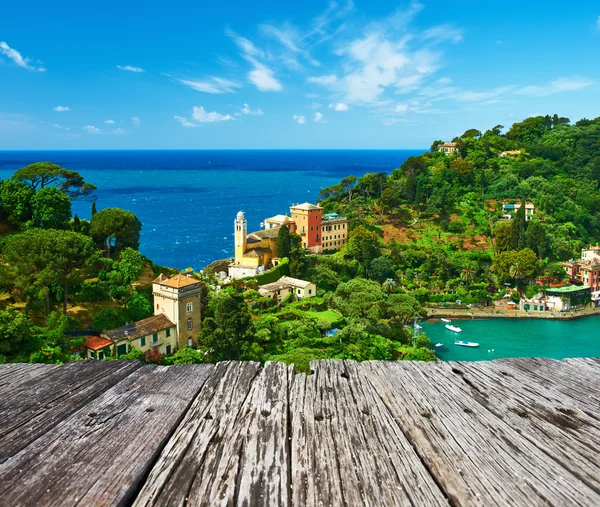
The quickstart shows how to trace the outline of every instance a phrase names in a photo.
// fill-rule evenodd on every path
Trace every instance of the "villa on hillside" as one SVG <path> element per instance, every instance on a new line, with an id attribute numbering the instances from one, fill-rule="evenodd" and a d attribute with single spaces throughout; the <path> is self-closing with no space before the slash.
<path id="1" fill-rule="evenodd" d="M 595 246 L 590 245 L 589 249 L 582 250 L 580 260 L 570 260 L 561 264 L 573 283 L 585 285 L 595 292 L 600 291 L 600 247 L 598 244 Z"/>
<path id="2" fill-rule="evenodd" d="M 521 154 L 521 150 L 506 150 L 508 151 L 504 151 L 499 154 L 499 157 L 503 157 L 502 158 L 507 156 L 512 157 L 520 156 Z"/>
<path id="3" fill-rule="evenodd" d="M 259 285 L 258 291 L 261 296 L 270 298 L 276 300 L 280 303 L 290 294 L 294 295 L 295 299 L 299 300 L 304 298 L 316 296 L 316 286 L 314 283 L 286 276 L 282 276 L 278 281 L 260 286 Z"/>
<path id="4" fill-rule="evenodd" d="M 457 143 L 447 141 L 442 144 L 438 145 L 438 152 L 442 152 L 446 154 L 452 154 L 456 152 L 457 150 Z"/>
<path id="5" fill-rule="evenodd" d="M 234 258 L 228 269 L 229 278 L 242 278 L 248 276 L 254 276 L 277 264 L 277 238 L 279 230 L 282 226 L 288 227 L 290 233 L 298 234 L 302 241 L 302 247 L 313 253 L 319 254 L 328 250 L 339 250 L 347 243 L 349 224 L 347 219 L 337 214 L 323 214 L 323 209 L 319 206 L 307 202 L 302 204 L 290 206 L 290 215 L 278 215 L 265 219 L 262 225 L 264 229 L 247 234 L 247 222 L 244 212 L 239 211 L 234 222 Z"/>
<path id="6" fill-rule="evenodd" d="M 101 336 L 90 336 L 86 342 L 86 357 L 92 359 L 102 359 L 107 355 L 123 355 L 128 353 L 134 348 L 142 352 L 155 349 L 164 355 L 170 355 L 178 349 L 186 346 L 191 347 L 196 345 L 196 336 L 200 328 L 201 318 L 202 285 L 200 281 L 182 274 L 169 278 L 161 274 L 152 282 L 154 311 L 154 316 L 135 322 L 130 323 L 115 329 L 102 331 Z"/>
<path id="7" fill-rule="evenodd" d="M 513 220 L 516 213 L 521 207 L 521 202 L 514 203 L 502 203 L 502 209 L 505 214 L 501 218 L 501 220 L 508 221 Z M 533 203 L 529 202 L 525 204 L 525 220 L 529 221 L 533 218 L 535 211 L 535 207 Z"/>

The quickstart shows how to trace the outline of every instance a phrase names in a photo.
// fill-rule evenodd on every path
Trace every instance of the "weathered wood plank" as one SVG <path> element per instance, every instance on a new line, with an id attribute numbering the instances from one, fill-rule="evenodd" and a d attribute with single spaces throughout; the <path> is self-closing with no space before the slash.
<path id="1" fill-rule="evenodd" d="M 58 505 L 65 506 L 78 504 L 100 506 L 131 502 L 156 458 L 213 369 L 213 365 L 182 365 L 167 367 L 143 366 L 38 439 L 0 466 L 0 497 L 4 505 Z"/>
<path id="2" fill-rule="evenodd" d="M 21 384 L 35 380 L 47 372 L 60 366 L 61 365 L 17 363 L 10 363 L 8 364 L 0 365 L 0 396 L 3 396 L 10 391 L 14 389 Z"/>
<path id="3" fill-rule="evenodd" d="M 455 377 L 448 374 L 447 364 L 392 363 L 375 362 L 361 364 L 369 379 L 441 486 L 454 504 L 509 505 L 513 504 L 530 505 L 600 505 L 600 495 L 560 465 L 508 424 L 486 408 L 487 394 L 463 382 L 457 384 Z"/>
<path id="4" fill-rule="evenodd" d="M 267 363 L 262 371 L 257 363 L 222 363 L 217 365 L 216 375 L 210 379 L 158 460 L 136 502 L 135 506 L 158 505 L 288 505 L 289 490 L 288 423 L 288 369 L 282 363 Z"/>
<path id="5" fill-rule="evenodd" d="M 17 369 L 14 373 L 27 380 L 18 383 L 14 383 L 0 396 L 0 463 L 17 453 L 31 442 L 58 424 L 64 419 L 142 366 L 140 362 L 134 361 L 80 361 L 58 367 L 42 368 L 31 368 L 37 374 L 33 376 L 25 374 L 27 369 Z"/>
<path id="6" fill-rule="evenodd" d="M 445 363 L 445 367 L 448 377 L 452 379 L 456 388 L 460 390 L 460 383 L 464 382 L 476 392 L 479 403 L 514 429 L 556 462 L 557 471 L 562 467 L 600 494 L 600 428 L 597 421 L 591 418 L 577 408 L 570 398 L 551 387 L 531 383 L 528 377 L 519 373 L 511 374 L 506 371 L 505 365 L 490 362 L 464 363 Z"/>
<path id="7" fill-rule="evenodd" d="M 294 380 L 290 396 L 290 403 L 292 434 L 291 463 L 293 505 L 447 505 L 446 499 L 393 419 L 356 364 L 348 361 L 315 361 L 310 364 L 314 374 L 308 377 L 299 374 Z"/>

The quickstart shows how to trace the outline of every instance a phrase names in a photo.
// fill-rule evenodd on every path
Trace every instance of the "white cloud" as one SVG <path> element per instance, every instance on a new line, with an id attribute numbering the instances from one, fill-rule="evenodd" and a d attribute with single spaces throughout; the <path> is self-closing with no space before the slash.
<path id="1" fill-rule="evenodd" d="M 53 108 L 53 111 L 60 112 L 65 112 L 70 110 L 70 108 L 66 106 L 65 106 L 60 105 Z"/>
<path id="2" fill-rule="evenodd" d="M 330 87 L 336 84 L 338 80 L 337 76 L 334 74 L 325 75 L 310 77 L 306 80 L 310 83 L 321 85 L 325 87 Z"/>
<path id="3" fill-rule="evenodd" d="M 599 32 L 600 34 L 600 17 L 599 15 L 596 21 L 596 32 Z"/>
<path id="4" fill-rule="evenodd" d="M 64 127 L 58 124 L 53 124 L 54 127 L 58 129 L 65 130 L 70 130 L 70 127 Z"/>
<path id="5" fill-rule="evenodd" d="M 114 124 L 115 122 L 114 120 L 110 119 L 109 120 L 105 120 L 104 123 L 107 124 Z"/>
<path id="6" fill-rule="evenodd" d="M 143 68 L 128 65 L 124 66 L 117 65 L 117 68 L 122 69 L 120 70 L 128 71 L 136 73 L 140 73 L 145 72 Z"/>
<path id="7" fill-rule="evenodd" d="M 587 88 L 593 84 L 593 81 L 589 79 L 576 76 L 569 78 L 559 78 L 543 86 L 527 86 L 514 91 L 514 94 L 541 97 L 563 92 L 576 91 Z"/>
<path id="8" fill-rule="evenodd" d="M 88 125 L 82 128 L 82 129 L 91 134 L 102 134 L 103 132 L 95 126 Z"/>
<path id="9" fill-rule="evenodd" d="M 246 115 L 260 116 L 264 115 L 264 112 L 260 108 L 256 110 L 251 110 L 251 109 L 247 103 L 244 103 L 243 107 L 240 111 L 241 114 Z"/>
<path id="10" fill-rule="evenodd" d="M 247 75 L 249 81 L 256 86 L 259 91 L 278 91 L 282 90 L 283 86 L 276 78 L 273 70 L 264 63 L 267 58 L 267 54 L 258 48 L 249 40 L 236 34 L 230 30 L 226 30 L 226 35 L 232 38 L 241 51 L 240 55 L 249 63 L 254 67 Z"/>
<path id="11" fill-rule="evenodd" d="M 314 102 L 308 107 L 311 109 L 316 110 L 320 109 L 322 105 L 320 103 Z"/>
<path id="12" fill-rule="evenodd" d="M 299 124 L 305 124 L 306 122 L 306 117 L 302 115 L 293 115 L 293 120 Z"/>
<path id="13" fill-rule="evenodd" d="M 13 64 L 19 67 L 24 68 L 28 70 L 40 72 L 44 72 L 47 70 L 43 67 L 34 65 L 31 63 L 31 59 L 23 57 L 20 52 L 15 49 L 10 47 L 6 42 L 0 40 L 0 55 L 3 55 L 13 62 Z"/>
<path id="14" fill-rule="evenodd" d="M 430 40 L 434 42 L 439 42 L 450 41 L 454 43 L 462 42 L 463 38 L 463 34 L 461 30 L 449 24 L 445 24 L 436 26 L 426 30 L 423 33 L 423 38 L 426 40 Z"/>
<path id="15" fill-rule="evenodd" d="M 178 116 L 174 116 L 174 120 L 175 118 L 183 127 L 190 128 L 195 128 L 201 126 L 188 120 L 187 118 Z"/>
<path id="16" fill-rule="evenodd" d="M 241 84 L 227 79 L 211 76 L 210 76 L 203 80 L 195 80 L 174 78 L 178 82 L 197 91 L 213 94 L 234 93 L 237 88 L 241 88 Z"/>
<path id="17" fill-rule="evenodd" d="M 254 63 L 255 67 L 248 75 L 248 79 L 261 91 L 279 91 L 283 88 L 281 84 L 274 76 L 273 71 L 264 65 L 256 61 Z"/>
<path id="18" fill-rule="evenodd" d="M 141 121 L 139 117 L 131 117 L 134 128 L 139 128 L 140 124 L 141 126 Z"/>
<path id="19" fill-rule="evenodd" d="M 293 68 L 302 68 L 294 57 L 299 56 L 314 66 L 321 66 L 320 62 L 313 58 L 310 54 L 308 50 L 300 46 L 304 45 L 306 41 L 303 36 L 299 34 L 294 28 L 286 24 L 283 28 L 279 28 L 269 25 L 262 25 L 261 28 L 263 33 L 269 37 L 280 43 L 288 52 L 280 57 L 287 65 Z"/>
<path id="20" fill-rule="evenodd" d="M 208 123 L 228 121 L 235 120 L 235 118 L 228 114 L 225 115 L 217 113 L 216 111 L 211 112 L 207 112 L 202 106 L 194 106 L 192 110 L 192 116 L 194 120 L 200 123 Z"/>
<path id="21" fill-rule="evenodd" d="M 339 102 L 340 103 L 335 103 L 329 104 L 329 109 L 332 109 L 337 112 L 344 112 L 349 110 L 349 106 L 345 103 Z"/>
<path id="22" fill-rule="evenodd" d="M 124 130 L 120 128 L 115 128 L 117 129 L 114 129 L 110 132 L 114 135 L 121 135 L 125 133 L 125 131 Z"/>
<path id="23" fill-rule="evenodd" d="M 327 120 L 326 120 L 321 112 L 315 112 L 314 114 L 313 121 L 317 123 L 327 123 Z"/>

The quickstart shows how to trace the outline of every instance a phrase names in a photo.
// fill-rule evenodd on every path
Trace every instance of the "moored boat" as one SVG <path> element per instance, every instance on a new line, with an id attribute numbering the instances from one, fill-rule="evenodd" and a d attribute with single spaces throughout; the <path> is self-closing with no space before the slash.
<path id="1" fill-rule="evenodd" d="M 451 320 L 450 319 L 442 318 L 440 319 L 442 322 L 451 323 Z"/>
<path id="2" fill-rule="evenodd" d="M 419 330 L 423 329 L 421 328 L 423 327 L 417 324 L 414 325 L 415 329 Z"/>
<path id="3" fill-rule="evenodd" d="M 436 347 L 438 348 L 443 346 L 443 344 L 441 343 L 436 343 L 435 346 Z"/>
<path id="4" fill-rule="evenodd" d="M 466 341 L 462 341 L 456 340 L 454 343 L 455 345 L 467 347 L 479 347 L 479 343 L 472 342 Z"/>
<path id="5" fill-rule="evenodd" d="M 462 332 L 462 329 L 459 327 L 448 324 L 444 326 L 446 327 L 445 328 L 451 331 L 458 333 Z"/>

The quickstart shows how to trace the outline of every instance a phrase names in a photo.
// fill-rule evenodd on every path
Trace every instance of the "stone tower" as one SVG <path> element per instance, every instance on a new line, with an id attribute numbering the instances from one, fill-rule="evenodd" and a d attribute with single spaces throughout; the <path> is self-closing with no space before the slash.
<path id="1" fill-rule="evenodd" d="M 235 264 L 242 264 L 244 252 L 246 251 L 247 241 L 247 222 L 245 218 L 244 212 L 239 211 L 234 222 L 235 236 L 235 250 L 234 254 L 235 258 Z"/>
<path id="2" fill-rule="evenodd" d="M 196 338 L 201 326 L 202 292 L 202 284 L 199 280 L 180 274 L 172 278 L 168 278 L 162 274 L 153 282 L 154 315 L 163 314 L 176 325 L 178 348 L 187 346 L 191 347 L 196 345 Z"/>

